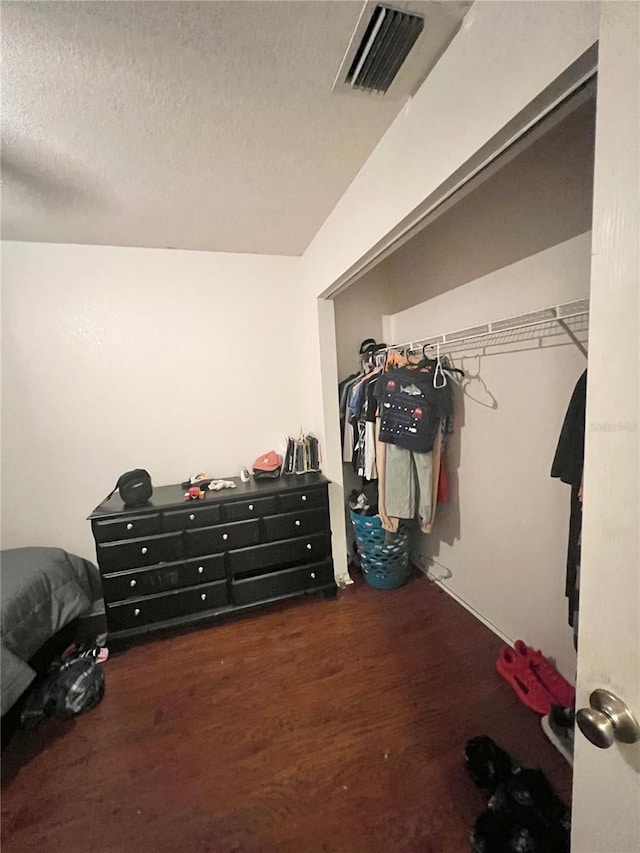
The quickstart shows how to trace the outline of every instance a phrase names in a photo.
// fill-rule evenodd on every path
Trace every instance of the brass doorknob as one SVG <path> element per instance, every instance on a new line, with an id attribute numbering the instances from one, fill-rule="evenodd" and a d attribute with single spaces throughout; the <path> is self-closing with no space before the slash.
<path id="1" fill-rule="evenodd" d="M 597 689 L 591 693 L 589 699 L 590 707 L 578 710 L 576 714 L 576 721 L 580 729 L 587 739 L 598 748 L 606 749 L 612 746 L 615 741 L 631 744 L 640 740 L 640 725 L 624 702 L 614 694 L 605 689 Z"/>

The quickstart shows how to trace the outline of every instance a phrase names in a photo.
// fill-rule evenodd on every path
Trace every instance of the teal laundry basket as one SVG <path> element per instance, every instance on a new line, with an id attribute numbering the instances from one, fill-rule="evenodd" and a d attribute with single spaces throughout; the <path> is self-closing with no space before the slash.
<path id="1" fill-rule="evenodd" d="M 363 574 L 368 584 L 379 589 L 392 589 L 402 586 L 406 581 L 409 575 L 409 523 L 401 520 L 398 533 L 393 537 L 393 544 L 385 544 L 385 533 L 379 516 L 364 516 L 352 511 L 350 512 Z"/>

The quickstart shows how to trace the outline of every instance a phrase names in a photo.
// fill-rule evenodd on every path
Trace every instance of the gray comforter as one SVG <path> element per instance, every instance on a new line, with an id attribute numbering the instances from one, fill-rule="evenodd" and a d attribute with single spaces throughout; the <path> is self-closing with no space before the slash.
<path id="1" fill-rule="evenodd" d="M 31 547 L 1 551 L 0 556 L 1 665 L 1 711 L 3 715 L 10 708 L 35 677 L 35 671 L 26 663 L 42 645 L 68 623 L 81 614 L 91 610 L 94 602 L 102 597 L 98 570 L 91 562 L 58 548 Z"/>

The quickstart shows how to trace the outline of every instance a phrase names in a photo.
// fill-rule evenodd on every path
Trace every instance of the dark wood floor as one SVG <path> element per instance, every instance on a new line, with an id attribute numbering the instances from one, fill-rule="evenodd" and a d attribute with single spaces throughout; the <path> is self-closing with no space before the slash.
<path id="1" fill-rule="evenodd" d="M 416 578 L 399 591 L 377 591 L 360 582 L 339 594 L 337 601 L 308 600 L 212 628 L 146 643 L 106 663 L 107 692 L 99 708 L 69 723 L 49 721 L 29 736 L 19 732 L 3 757 L 2 837 L 3 853 L 129 853 L 249 853 L 337 851 L 341 853 L 464 853 L 475 817 L 486 807 L 486 797 L 468 779 L 461 754 L 466 738 L 486 733 L 527 765 L 541 767 L 566 801 L 570 793 L 570 769 L 543 736 L 537 716 L 521 705 L 493 666 L 501 642 L 472 616 L 424 578 Z"/>

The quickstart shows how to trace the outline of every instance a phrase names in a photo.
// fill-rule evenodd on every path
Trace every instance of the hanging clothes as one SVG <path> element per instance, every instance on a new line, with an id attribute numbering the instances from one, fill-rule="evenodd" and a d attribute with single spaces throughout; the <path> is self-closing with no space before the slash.
<path id="1" fill-rule="evenodd" d="M 433 365 L 424 368 L 399 367 L 381 375 L 376 386 L 376 395 L 379 399 L 381 420 L 380 433 L 381 441 L 421 453 L 432 450 L 442 419 L 450 416 L 453 411 L 451 388 L 449 383 L 440 388 L 433 386 Z"/>
<path id="2" fill-rule="evenodd" d="M 359 378 L 359 374 L 352 374 L 339 383 L 339 408 L 343 453 L 343 461 L 350 462 L 352 458 L 354 445 L 353 429 L 351 424 L 347 419 L 347 404 L 350 392 L 353 385 Z"/>
<path id="3" fill-rule="evenodd" d="M 437 503 L 445 503 L 449 501 L 449 489 L 447 472 L 443 454 L 440 464 L 437 492 Z"/>
<path id="4" fill-rule="evenodd" d="M 400 519 L 417 518 L 422 532 L 430 533 L 433 527 L 438 499 L 442 461 L 443 433 L 451 429 L 453 410 L 452 384 L 449 380 L 453 369 L 445 359 L 432 360 L 425 357 L 416 362 L 404 355 L 393 352 L 389 354 L 384 372 L 377 381 L 375 393 L 379 401 L 377 459 L 380 482 L 382 526 L 389 532 L 397 531 Z M 381 473 L 384 468 L 384 482 Z"/>
<path id="5" fill-rule="evenodd" d="M 584 462 L 587 370 L 585 370 L 576 384 L 570 400 L 561 431 L 551 470 L 551 477 L 560 478 L 562 482 L 574 486 L 581 486 Z"/>
<path id="6" fill-rule="evenodd" d="M 582 486 L 584 463 L 587 370 L 585 370 L 575 386 L 564 420 L 551 469 L 551 477 L 556 478 L 571 486 L 569 532 L 567 554 L 565 591 L 568 601 L 568 623 L 577 631 L 577 615 L 579 608 L 578 580 L 582 518 Z"/>
<path id="7" fill-rule="evenodd" d="M 432 453 L 432 467 L 431 500 L 431 511 L 428 519 L 421 523 L 421 530 L 425 533 L 431 533 L 435 517 L 440 486 L 440 480 L 444 439 L 443 433 L 444 425 L 444 419 L 440 424 L 433 448 Z"/>
<path id="8" fill-rule="evenodd" d="M 351 375 L 339 384 L 339 405 L 343 453 L 343 462 L 351 463 L 356 473 L 367 480 L 377 479 L 374 425 L 377 402 L 373 397 L 373 387 L 382 367 L 375 364 L 376 353 L 387 348 L 384 343 L 379 344 L 373 339 L 366 339 L 360 346 L 360 356 L 361 368 L 359 373 Z"/>
<path id="9" fill-rule="evenodd" d="M 385 507 L 388 515 L 392 522 L 394 532 L 398 529 L 399 519 L 414 519 L 417 515 L 421 529 L 425 532 L 429 532 L 432 513 L 433 474 L 432 451 L 422 453 L 387 443 L 386 450 Z"/>
<path id="10" fill-rule="evenodd" d="M 378 479 L 378 509 L 383 528 L 390 534 L 398 532 L 400 520 L 417 518 L 421 530 L 427 534 L 432 530 L 437 504 L 448 492 L 442 455 L 445 434 L 451 430 L 453 407 L 452 388 L 446 377 L 457 371 L 444 358 L 430 359 L 425 356 L 415 359 L 369 340 L 361 345 L 361 371 L 351 376 L 340 385 L 340 413 L 343 426 L 343 461 L 351 463 L 355 473 L 363 479 L 363 484 Z M 380 358 L 380 349 L 386 353 Z"/>
<path id="11" fill-rule="evenodd" d="M 381 368 L 375 368 L 368 373 L 361 385 L 358 408 L 355 413 L 354 431 L 357 436 L 357 440 L 354 451 L 353 462 L 354 471 L 360 476 L 368 480 L 377 479 L 377 472 L 375 446 L 375 437 L 373 427 L 377 405 L 373 392 Z"/>

